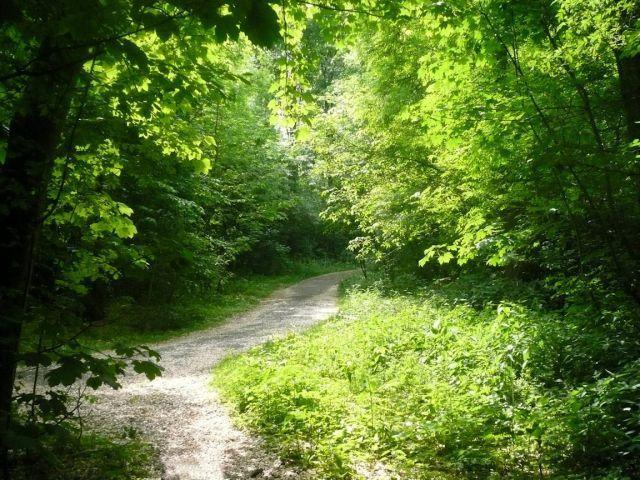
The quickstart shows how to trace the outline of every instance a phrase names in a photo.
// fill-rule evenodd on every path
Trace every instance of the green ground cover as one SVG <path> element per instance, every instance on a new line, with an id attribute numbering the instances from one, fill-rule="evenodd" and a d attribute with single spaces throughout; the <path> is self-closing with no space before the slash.
<path id="1" fill-rule="evenodd" d="M 363 472 L 384 469 L 391 478 L 414 479 L 493 478 L 638 478 L 638 420 L 640 384 L 640 366 L 631 353 L 638 345 L 623 334 L 612 338 L 610 325 L 594 323 L 587 312 L 554 312 L 540 303 L 534 291 L 519 286 L 470 278 L 422 288 L 390 289 L 381 285 L 346 285 L 340 314 L 304 334 L 285 338 L 228 358 L 215 371 L 213 382 L 236 411 L 239 421 L 264 436 L 285 459 L 315 471 L 319 478 L 360 478 Z"/>

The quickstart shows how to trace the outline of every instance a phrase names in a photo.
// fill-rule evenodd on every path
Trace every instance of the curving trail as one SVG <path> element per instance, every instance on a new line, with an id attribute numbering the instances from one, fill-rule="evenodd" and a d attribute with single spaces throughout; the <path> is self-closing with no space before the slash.
<path id="1" fill-rule="evenodd" d="M 101 423 L 119 427 L 131 425 L 138 429 L 159 448 L 161 460 L 166 470 L 164 478 L 173 480 L 272 479 L 299 478 L 299 474 L 282 466 L 277 458 L 265 452 L 259 440 L 233 426 L 225 407 L 220 404 L 215 391 L 210 388 L 210 372 L 213 365 L 229 353 L 244 350 L 264 342 L 275 336 L 301 330 L 327 318 L 337 311 L 337 284 L 352 272 L 337 272 L 308 279 L 273 294 L 248 313 L 239 315 L 216 327 L 159 344 L 154 347 L 161 353 L 165 371 L 162 377 L 150 382 L 140 376 L 129 376 L 123 383 L 123 388 L 117 391 L 102 389 L 97 394 L 97 401 L 87 414 Z"/>

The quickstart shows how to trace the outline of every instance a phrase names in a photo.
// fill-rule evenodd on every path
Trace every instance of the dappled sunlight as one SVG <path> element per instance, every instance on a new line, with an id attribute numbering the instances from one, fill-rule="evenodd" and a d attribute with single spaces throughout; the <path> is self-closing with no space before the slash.
<path id="1" fill-rule="evenodd" d="M 279 479 L 364 480 L 559 479 L 632 480 L 640 475 L 640 0 L 55 0 L 3 0 L 0 14 L 0 474 L 4 480 L 166 480 Z"/>
<path id="2" fill-rule="evenodd" d="M 247 473 L 255 473 L 254 478 L 267 478 L 292 470 L 280 464 L 276 457 L 266 452 L 259 441 L 233 426 L 226 408 L 220 404 L 217 392 L 210 387 L 210 369 L 228 354 L 239 352 L 274 338 L 281 337 L 328 318 L 337 311 L 337 283 L 351 272 L 315 277 L 279 291 L 264 300 L 254 310 L 237 316 L 219 326 L 160 344 L 156 347 L 166 368 L 162 376 L 150 382 L 131 375 L 125 378 L 123 388 L 118 390 L 104 389 L 96 393 L 97 402 L 88 406 L 85 413 L 91 421 L 106 428 L 119 428 L 123 425 L 131 425 L 159 446 L 161 460 L 167 470 L 167 478 L 220 480 L 246 478 Z"/>

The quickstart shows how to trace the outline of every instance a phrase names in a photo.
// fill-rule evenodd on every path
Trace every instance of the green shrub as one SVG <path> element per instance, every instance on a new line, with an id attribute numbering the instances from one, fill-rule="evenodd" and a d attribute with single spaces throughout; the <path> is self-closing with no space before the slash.
<path id="1" fill-rule="evenodd" d="M 121 298 L 110 305 L 105 323 L 87 331 L 82 340 L 95 348 L 106 349 L 111 348 L 114 343 L 125 345 L 134 345 L 157 342 L 198 330 L 214 326 L 234 315 L 247 310 L 258 304 L 260 300 L 279 289 L 310 277 L 352 268 L 350 263 L 319 259 L 309 259 L 289 262 L 286 270 L 277 275 L 258 275 L 234 276 L 218 290 L 190 297 L 180 298 L 168 303 L 158 302 L 154 304 L 137 304 L 126 298 Z M 32 344 L 37 342 L 36 333 L 33 327 L 30 332 Z"/>
<path id="2" fill-rule="evenodd" d="M 149 444 L 141 440 L 136 431 L 127 428 L 119 437 L 108 437 L 92 434 L 79 435 L 78 431 L 60 430 L 55 434 L 47 434 L 39 439 L 36 450 L 27 450 L 10 459 L 13 466 L 13 479 L 18 480 L 83 480 L 90 479 L 113 480 L 142 480 L 161 477 L 162 468 L 154 450 Z"/>
<path id="3" fill-rule="evenodd" d="M 235 406 L 241 421 L 265 436 L 284 457 L 316 470 L 320 478 L 359 478 L 364 470 L 383 465 L 393 478 L 635 478 L 638 473 L 640 373 L 638 361 L 629 361 L 631 340 L 615 343 L 607 333 L 606 325 L 587 330 L 588 316 L 548 311 L 510 301 L 477 303 L 487 289 L 494 297 L 500 289 L 496 285 L 471 288 L 464 280 L 441 287 L 395 293 L 389 288 L 350 288 L 338 316 L 300 336 L 291 336 L 228 359 L 217 368 L 213 379 L 225 398 Z M 611 360 L 602 351 L 606 340 Z M 598 367 L 605 362 L 612 370 Z"/>

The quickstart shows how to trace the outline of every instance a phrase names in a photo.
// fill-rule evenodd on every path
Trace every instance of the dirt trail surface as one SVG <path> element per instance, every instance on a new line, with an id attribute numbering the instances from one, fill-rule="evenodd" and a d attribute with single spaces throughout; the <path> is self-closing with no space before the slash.
<path id="1" fill-rule="evenodd" d="M 220 404 L 216 393 L 210 386 L 212 366 L 229 353 L 241 351 L 292 331 L 299 331 L 329 317 L 337 311 L 337 284 L 351 272 L 338 272 L 308 279 L 271 295 L 250 312 L 232 318 L 221 325 L 153 346 L 160 352 L 165 370 L 162 377 L 150 382 L 140 376 L 127 376 L 120 390 L 99 389 L 97 402 L 86 412 L 91 419 L 120 428 L 127 425 L 134 427 L 159 448 L 161 460 L 166 470 L 163 479 L 180 480 L 264 479 L 300 478 L 298 473 L 287 469 L 272 455 L 265 452 L 259 440 L 233 426 L 226 408 Z"/>

